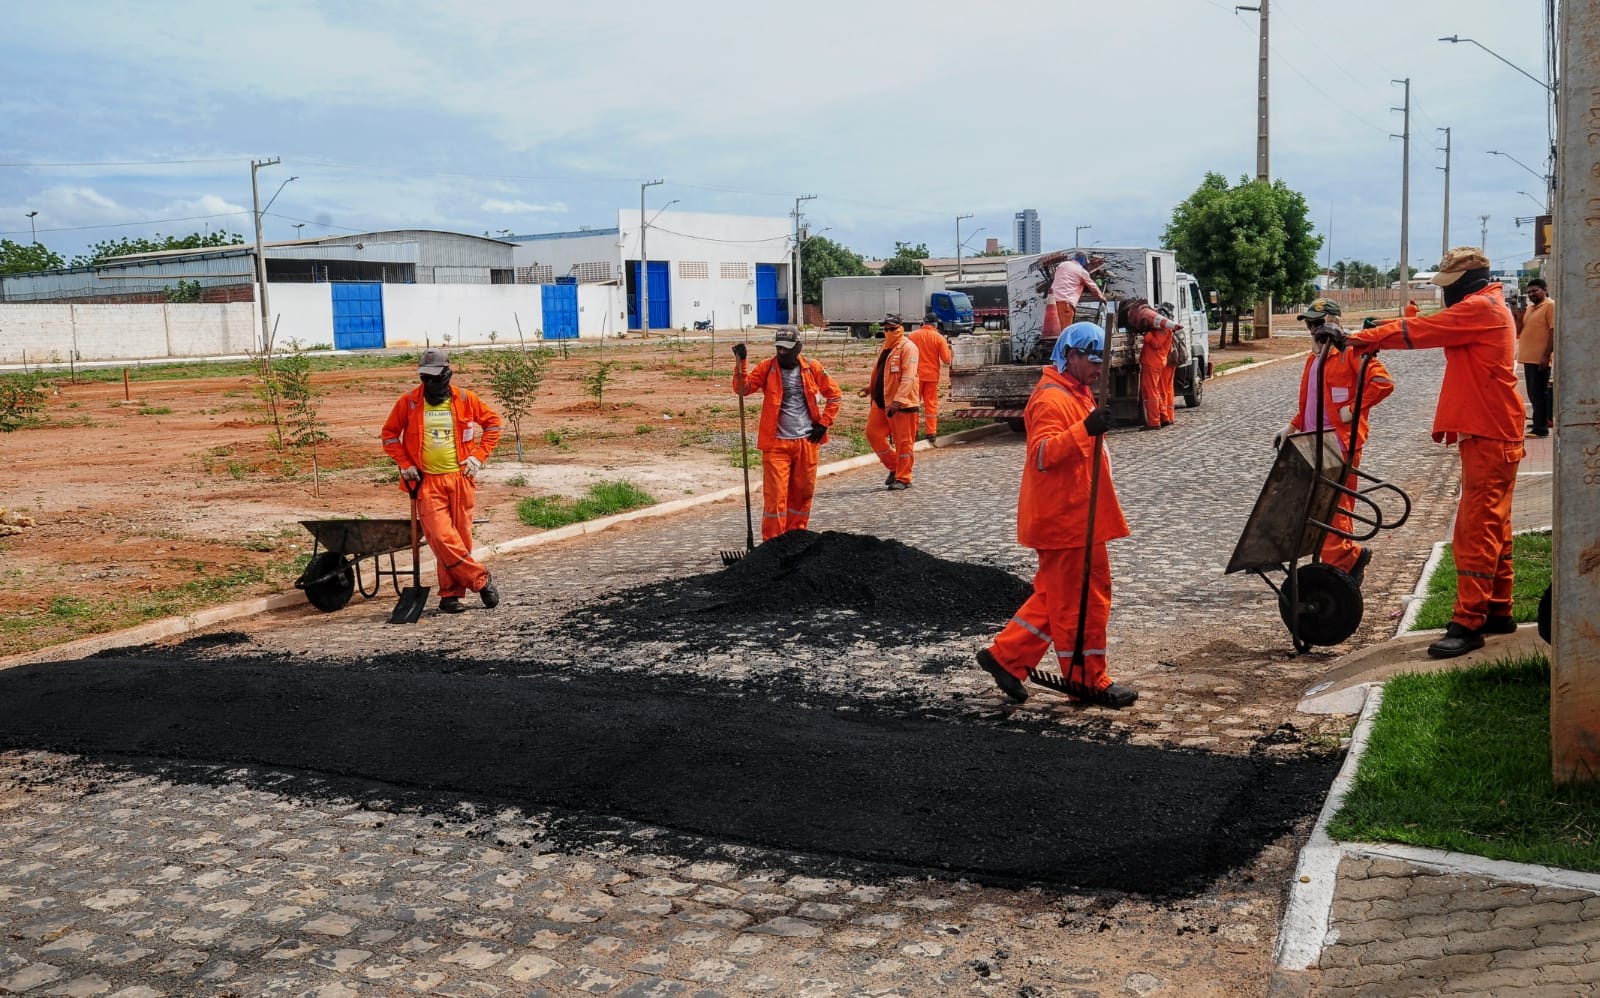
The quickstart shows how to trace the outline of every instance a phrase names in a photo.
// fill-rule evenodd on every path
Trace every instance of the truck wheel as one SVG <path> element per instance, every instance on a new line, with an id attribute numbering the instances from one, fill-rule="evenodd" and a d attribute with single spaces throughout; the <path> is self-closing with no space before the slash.
<path id="1" fill-rule="evenodd" d="M 1191 369 L 1188 384 L 1184 393 L 1185 408 L 1197 408 L 1201 403 L 1203 390 L 1202 385 L 1202 373 L 1200 360 L 1193 360 L 1190 365 Z"/>
<path id="2" fill-rule="evenodd" d="M 855 339 L 865 339 L 870 337 L 870 326 L 865 324 L 851 324 L 849 328 L 850 336 Z"/>
<path id="3" fill-rule="evenodd" d="M 1023 418 L 1019 417 L 1011 417 L 1004 420 L 1010 430 L 1017 433 L 1021 433 L 1025 432 L 1025 422 Z"/>

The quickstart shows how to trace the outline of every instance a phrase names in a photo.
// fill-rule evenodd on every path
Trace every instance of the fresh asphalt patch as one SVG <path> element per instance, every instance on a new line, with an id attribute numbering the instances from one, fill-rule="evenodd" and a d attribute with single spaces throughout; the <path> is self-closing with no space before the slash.
<path id="1" fill-rule="evenodd" d="M 359 661 L 331 668 L 284 660 L 127 657 L 49 663 L 0 671 L 0 748 L 64 752 L 125 769 L 155 772 L 215 767 L 216 779 L 272 786 L 286 773 L 314 774 L 319 784 L 378 786 L 371 796 L 451 808 L 465 800 L 634 821 L 685 836 L 903 870 L 935 871 L 995 884 L 1027 883 L 1167 896 L 1195 892 L 1243 865 L 1319 807 L 1339 761 L 1336 756 L 1231 757 L 1095 742 L 919 716 L 813 691 L 792 698 L 764 696 L 733 684 L 720 689 L 676 676 L 524 671 L 517 661 L 472 671 L 437 671 L 419 654 L 417 668 L 372 670 Z"/>

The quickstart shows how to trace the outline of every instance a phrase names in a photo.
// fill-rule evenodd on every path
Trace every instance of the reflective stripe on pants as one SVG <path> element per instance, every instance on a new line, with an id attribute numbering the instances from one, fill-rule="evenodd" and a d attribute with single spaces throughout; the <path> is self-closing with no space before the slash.
<path id="1" fill-rule="evenodd" d="M 1033 581 L 1034 593 L 998 635 L 989 650 L 998 663 L 1020 679 L 1026 679 L 1028 669 L 1037 666 L 1054 640 L 1057 661 L 1062 675 L 1072 682 L 1080 682 L 1093 690 L 1109 686 L 1105 657 L 1111 597 L 1110 563 L 1104 542 L 1095 546 L 1084 636 L 1085 666 L 1081 677 L 1072 673 L 1073 643 L 1076 639 L 1085 550 L 1081 549 L 1050 549 L 1037 551 L 1039 566 Z"/>

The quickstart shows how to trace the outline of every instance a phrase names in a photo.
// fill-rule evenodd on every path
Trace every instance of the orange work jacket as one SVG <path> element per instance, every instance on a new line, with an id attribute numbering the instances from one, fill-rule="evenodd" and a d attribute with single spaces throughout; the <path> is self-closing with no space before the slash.
<path id="1" fill-rule="evenodd" d="M 1083 426 L 1083 420 L 1096 406 L 1091 389 L 1051 365 L 1046 367 L 1026 406 L 1027 451 L 1018 505 L 1018 543 L 1034 549 L 1083 549 L 1088 539 L 1088 502 L 1094 458 L 1099 454 L 1100 468 L 1093 539 L 1097 543 L 1127 536 L 1130 531 L 1111 482 L 1109 458 Z"/>
<path id="2" fill-rule="evenodd" d="M 1420 349 L 1440 347 L 1444 350 L 1446 366 L 1432 429 L 1433 440 L 1449 444 L 1466 435 L 1520 443 L 1524 438 L 1524 407 L 1517 390 L 1518 380 L 1514 364 L 1516 341 L 1515 325 L 1499 284 L 1494 284 L 1431 316 L 1393 320 L 1350 335 L 1347 344 L 1369 344 L 1381 348 Z"/>
<path id="3" fill-rule="evenodd" d="M 940 331 L 931 325 L 925 324 L 907 336 L 915 344 L 918 354 L 918 381 L 925 382 L 939 380 L 942 365 L 950 364 L 953 356 L 949 341 Z"/>
<path id="4" fill-rule="evenodd" d="M 1404 308 L 1403 312 L 1405 317 L 1410 318 L 1417 317 L 1420 313 L 1420 307 L 1413 303 L 1408 303 Z"/>
<path id="5" fill-rule="evenodd" d="M 765 450 L 774 447 L 783 395 L 782 372 L 774 357 L 769 357 L 744 374 L 745 361 L 741 360 L 736 365 L 733 377 L 733 387 L 736 393 L 745 396 L 760 392 L 764 395 L 758 430 L 758 449 Z M 827 374 L 820 361 L 802 356 L 800 366 L 805 401 L 813 423 L 831 427 L 841 406 L 842 394 L 837 382 Z M 825 408 L 819 409 L 817 399 L 820 394 L 825 400 Z M 821 442 L 825 443 L 829 438 L 825 435 Z"/>
<path id="6" fill-rule="evenodd" d="M 473 456 L 486 463 L 501 437 L 501 421 L 499 415 L 482 401 L 475 392 L 451 385 L 451 407 L 455 430 L 458 460 L 464 463 L 467 457 Z M 423 386 L 419 385 L 398 398 L 382 428 L 382 446 L 402 470 L 412 467 L 420 467 L 423 435 Z M 472 440 L 466 439 L 470 423 L 477 423 L 482 433 Z M 470 496 L 475 487 L 471 479 L 466 479 Z M 407 484 L 402 480 L 399 487 L 404 491 Z"/>
<path id="7" fill-rule="evenodd" d="M 920 387 L 918 378 L 920 361 L 918 347 L 903 333 L 891 346 L 887 341 L 882 349 L 890 354 L 883 366 L 883 396 L 886 410 L 891 403 L 897 403 L 902 410 L 918 410 L 921 405 Z"/>
<path id="8" fill-rule="evenodd" d="M 1338 411 L 1355 403 L 1355 389 L 1360 375 L 1363 358 L 1352 350 L 1330 350 L 1323 366 L 1323 402 L 1325 418 L 1331 423 L 1347 455 L 1351 452 L 1351 425 L 1341 421 Z M 1365 382 L 1361 394 L 1362 410 L 1358 426 L 1359 440 L 1365 442 L 1369 432 L 1369 415 L 1371 408 L 1393 393 L 1395 385 L 1386 367 L 1375 355 L 1367 363 Z M 1315 359 L 1314 353 L 1307 361 L 1301 377 L 1297 411 L 1290 424 L 1302 432 L 1315 427 L 1316 413 L 1306 411 L 1306 401 Z"/>

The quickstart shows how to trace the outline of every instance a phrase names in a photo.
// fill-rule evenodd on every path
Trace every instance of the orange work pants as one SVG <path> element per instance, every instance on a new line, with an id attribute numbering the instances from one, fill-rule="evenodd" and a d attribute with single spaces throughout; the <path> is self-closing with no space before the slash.
<path id="1" fill-rule="evenodd" d="M 473 484 L 459 473 L 424 475 L 418 492 L 417 503 L 421 529 L 435 558 L 439 598 L 460 597 L 469 591 L 476 592 L 482 588 L 488 577 L 488 569 L 472 558 Z"/>
<path id="2" fill-rule="evenodd" d="M 1361 552 L 1361 544 L 1329 531 L 1324 537 L 1319 554 L 1320 560 L 1347 573 L 1353 570 Z M 1342 495 L 1331 519 L 1331 524 L 1338 531 L 1353 532 L 1353 521 L 1349 514 L 1354 508 L 1355 498 Z M 1353 490 L 1357 488 L 1358 479 L 1353 473 L 1344 480 L 1345 487 Z"/>
<path id="3" fill-rule="evenodd" d="M 1043 549 L 1037 551 L 1039 567 L 1033 581 L 1034 592 L 995 639 L 989 650 L 997 662 L 1017 678 L 1026 680 L 1028 670 L 1038 664 L 1053 643 L 1061 676 L 1096 691 L 1111 684 L 1106 667 L 1107 632 L 1111 602 L 1111 570 L 1105 542 L 1094 544 L 1084 635 L 1084 668 L 1080 671 L 1072 669 L 1073 647 L 1077 634 L 1085 555 L 1084 549 Z"/>
<path id="4" fill-rule="evenodd" d="M 898 481 L 908 483 L 912 481 L 913 455 L 918 413 L 914 410 L 901 410 L 891 417 L 885 410 L 874 405 L 870 408 L 865 433 L 868 443 L 886 469 L 894 473 Z"/>
<path id="5" fill-rule="evenodd" d="M 1525 453 L 1523 443 L 1465 436 L 1459 444 L 1462 467 L 1461 490 L 1453 533 L 1454 556 L 1457 570 L 1457 593 L 1452 620 L 1466 627 L 1478 630 L 1489 614 L 1506 615 L 1511 613 L 1513 580 L 1511 511 L 1514 488 L 1519 464 Z"/>
<path id="6" fill-rule="evenodd" d="M 1171 424 L 1175 419 L 1174 398 L 1174 385 L 1176 368 L 1167 364 L 1168 349 L 1153 354 L 1142 350 L 1140 361 L 1140 395 L 1144 424 L 1152 428 Z"/>
<path id="7" fill-rule="evenodd" d="M 931 437 L 937 434 L 937 421 L 939 404 L 938 397 L 939 380 L 919 380 L 920 395 L 926 435 Z"/>
<path id="8" fill-rule="evenodd" d="M 791 530 L 807 529 L 815 489 L 819 446 L 806 438 L 776 439 L 772 446 L 762 452 L 763 480 L 763 516 L 760 536 L 765 541 Z"/>

